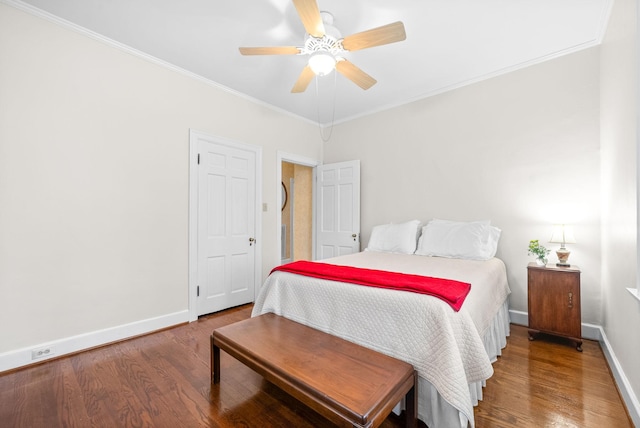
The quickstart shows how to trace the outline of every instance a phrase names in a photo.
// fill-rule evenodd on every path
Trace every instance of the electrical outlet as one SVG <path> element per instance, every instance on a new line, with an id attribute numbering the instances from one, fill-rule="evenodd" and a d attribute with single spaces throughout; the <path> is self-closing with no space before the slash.
<path id="1" fill-rule="evenodd" d="M 32 350 L 32 360 L 34 360 L 42 358 L 51 356 L 55 354 L 55 350 L 54 347 L 49 346 L 49 347 L 38 348 Z"/>

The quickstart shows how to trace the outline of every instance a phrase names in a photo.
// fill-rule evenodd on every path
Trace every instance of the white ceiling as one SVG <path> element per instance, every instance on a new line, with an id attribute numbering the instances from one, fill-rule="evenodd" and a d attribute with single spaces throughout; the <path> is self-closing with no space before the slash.
<path id="1" fill-rule="evenodd" d="M 334 24 L 344 36 L 397 21 L 404 22 L 407 36 L 405 41 L 350 53 L 347 58 L 378 81 L 371 89 L 364 91 L 341 75 L 332 74 L 312 82 L 304 94 L 291 94 L 291 89 L 305 64 L 304 56 L 241 56 L 238 46 L 302 46 L 305 32 L 291 0 L 23 0 L 4 0 L 27 9 L 33 7 L 200 76 L 234 91 L 314 122 L 327 123 L 331 121 L 331 107 L 335 96 L 335 123 L 403 104 L 599 43 L 605 28 L 612 0 L 318 0 L 320 10 L 332 12 Z"/>

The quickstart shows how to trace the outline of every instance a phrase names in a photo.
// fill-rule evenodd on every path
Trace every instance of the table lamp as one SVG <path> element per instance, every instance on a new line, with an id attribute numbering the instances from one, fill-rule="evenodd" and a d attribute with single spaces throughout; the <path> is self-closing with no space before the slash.
<path id="1" fill-rule="evenodd" d="M 576 243 L 573 233 L 573 230 L 571 226 L 562 224 L 563 225 L 555 225 L 553 231 L 552 235 L 549 241 L 551 243 L 559 243 L 562 245 L 560 247 L 556 252 L 559 262 L 555 266 L 562 267 L 569 267 L 568 259 L 571 252 L 567 250 L 565 245 L 568 243 Z"/>

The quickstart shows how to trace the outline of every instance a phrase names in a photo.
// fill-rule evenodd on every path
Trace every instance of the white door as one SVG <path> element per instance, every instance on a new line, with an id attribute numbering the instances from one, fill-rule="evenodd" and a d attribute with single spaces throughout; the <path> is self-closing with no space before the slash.
<path id="1" fill-rule="evenodd" d="M 318 260 L 336 256 L 360 252 L 360 160 L 322 165 L 316 167 L 316 250 L 315 256 Z"/>
<path id="2" fill-rule="evenodd" d="M 202 315 L 253 301 L 256 287 L 256 221 L 257 191 L 256 174 L 258 155 L 257 149 L 224 141 L 218 141 L 204 135 L 196 134 L 199 159 L 198 169 L 197 272 L 197 314 Z"/>

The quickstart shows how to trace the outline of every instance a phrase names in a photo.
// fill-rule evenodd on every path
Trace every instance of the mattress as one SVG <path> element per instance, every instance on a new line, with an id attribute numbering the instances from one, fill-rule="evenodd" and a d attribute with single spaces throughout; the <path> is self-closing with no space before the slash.
<path id="1" fill-rule="evenodd" d="M 460 311 L 456 312 L 445 302 L 429 295 L 357 285 L 302 276 L 286 272 L 274 272 L 266 280 L 254 305 L 252 316 L 271 312 L 411 363 L 418 372 L 418 415 L 430 428 L 474 425 L 473 407 L 481 397 L 483 384 L 493 373 L 492 362 L 506 341 L 502 336 L 508 334 L 507 298 L 510 292 L 507 281 L 504 263 L 496 258 L 485 261 L 454 259 L 366 251 L 359 253 L 322 260 L 326 263 L 422 275 L 456 280 L 471 283 L 471 289 Z"/>

